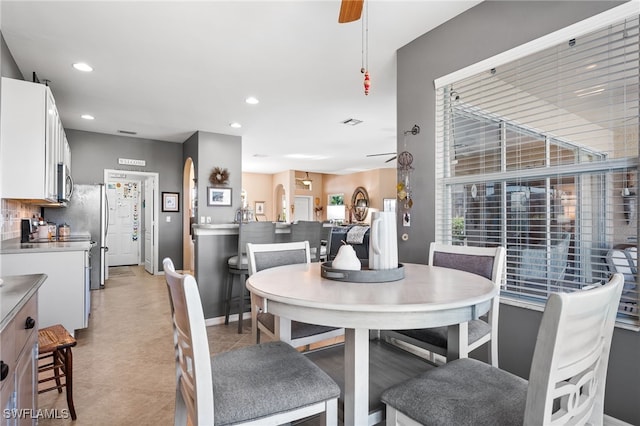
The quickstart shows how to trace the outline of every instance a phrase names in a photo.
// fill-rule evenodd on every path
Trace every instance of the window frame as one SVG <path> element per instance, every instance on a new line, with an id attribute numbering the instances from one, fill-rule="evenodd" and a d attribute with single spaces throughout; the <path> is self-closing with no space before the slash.
<path id="1" fill-rule="evenodd" d="M 449 144 L 445 142 L 447 120 L 438 120 L 441 109 L 447 110 L 452 105 L 443 105 L 443 98 L 440 93 L 444 87 L 493 68 L 525 57 L 559 44 L 568 39 L 575 38 L 616 23 L 627 18 L 638 16 L 637 5 L 629 2 L 510 50 L 439 78 L 434 81 L 436 92 L 436 115 L 435 119 L 436 139 L 436 230 L 441 223 L 443 230 L 452 228 L 454 217 L 452 210 L 452 189 L 455 185 L 470 184 L 477 175 L 451 177 L 448 162 L 448 153 L 444 152 L 440 155 L 439 150 L 448 148 Z M 527 179 L 537 176 L 548 179 L 549 175 L 565 174 L 579 176 L 588 172 L 596 174 L 599 170 L 604 174 L 614 169 L 638 169 L 639 163 L 638 158 L 626 158 L 553 166 L 553 174 L 546 168 L 536 169 L 526 175 Z M 482 173 L 483 182 L 496 181 L 501 182 L 504 187 L 509 178 L 523 178 L 522 173 L 518 170 L 505 170 L 505 155 L 503 150 L 499 170 L 492 173 Z M 539 311 L 544 310 L 544 302 L 534 301 L 523 298 L 512 298 L 506 292 L 500 296 L 503 303 Z M 469 112 L 485 119 L 499 123 L 501 131 L 513 124 L 501 117 L 475 110 Z M 640 332 L 640 317 L 634 321 L 616 322 L 616 326 Z M 547 150 L 551 142 L 548 135 L 535 129 L 528 129 L 518 124 L 518 129 L 544 137 Z M 447 236 L 436 233 L 436 242 L 454 243 L 452 234 Z M 579 150 L 584 148 L 554 136 L 550 136 L 560 144 L 566 144 Z M 502 209 L 506 209 L 506 188 L 502 193 Z M 506 215 L 503 215 L 501 227 L 506 228 Z"/>

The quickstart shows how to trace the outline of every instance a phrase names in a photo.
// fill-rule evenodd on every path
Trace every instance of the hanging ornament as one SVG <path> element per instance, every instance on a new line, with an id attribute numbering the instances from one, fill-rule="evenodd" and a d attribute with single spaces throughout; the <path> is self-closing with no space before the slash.
<path id="1" fill-rule="evenodd" d="M 360 72 L 364 74 L 364 90 L 365 96 L 369 94 L 371 84 L 370 77 L 368 70 L 368 5 L 368 1 L 365 5 L 365 12 L 362 19 L 362 59 L 361 68 Z"/>
<path id="2" fill-rule="evenodd" d="M 366 96 L 367 94 L 368 96 L 371 83 L 370 82 L 369 72 L 367 70 L 364 75 L 364 92 Z"/>

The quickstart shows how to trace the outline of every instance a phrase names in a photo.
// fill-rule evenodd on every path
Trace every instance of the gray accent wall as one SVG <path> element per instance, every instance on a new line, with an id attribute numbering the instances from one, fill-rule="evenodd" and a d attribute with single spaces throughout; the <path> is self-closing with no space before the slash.
<path id="1" fill-rule="evenodd" d="M 403 133 L 417 123 L 421 128 L 420 134 L 407 136 L 407 150 L 414 155 L 412 186 L 414 190 L 414 204 L 411 214 L 411 227 L 407 228 L 398 223 L 399 236 L 406 232 L 410 238 L 406 241 L 398 240 L 400 262 L 427 263 L 428 244 L 435 239 L 435 93 L 433 80 L 614 7 L 624 2 L 569 1 L 485 1 L 415 40 L 397 52 L 397 109 L 398 149 L 403 150 Z M 640 333 L 616 328 L 614 335 L 607 380 L 605 413 L 631 424 L 640 425 L 640 369 L 638 365 L 640 350 Z M 499 334 L 499 357 L 500 367 L 523 377 L 528 377 L 541 312 L 502 304 L 500 309 Z"/>
<path id="2" fill-rule="evenodd" d="M 88 184 L 104 182 L 104 169 L 116 169 L 126 171 L 150 172 L 159 174 L 159 192 L 178 192 L 182 203 L 182 176 L 183 164 L 182 144 L 162 141 L 103 134 L 70 129 L 65 129 L 71 152 L 72 161 L 71 174 L 76 184 Z M 169 257 L 173 260 L 177 269 L 182 269 L 182 215 L 184 209 L 180 206 L 180 212 L 163 212 L 159 208 L 158 270 L 162 271 L 162 259 Z M 147 161 L 145 167 L 118 165 L 118 158 L 138 159 Z M 171 221 L 166 223 L 166 216 L 171 216 Z"/>
<path id="3" fill-rule="evenodd" d="M 242 188 L 242 138 L 238 136 L 198 131 L 187 140 L 188 152 L 192 157 L 195 165 L 195 176 L 197 176 L 197 191 L 198 195 L 197 216 L 198 224 L 202 217 L 211 217 L 211 223 L 233 223 L 236 209 L 241 208 L 241 201 L 240 196 Z M 227 185 L 222 186 L 232 188 L 232 206 L 207 206 L 207 188 L 212 186 L 208 178 L 215 166 L 229 171 L 229 180 Z"/>
<path id="4" fill-rule="evenodd" d="M 183 145 L 183 162 L 190 156 L 194 163 L 198 197 L 196 213 L 196 218 L 199 224 L 202 217 L 211 217 L 211 224 L 228 224 L 233 222 L 236 209 L 241 208 L 242 172 L 241 156 L 242 152 L 242 137 L 198 131 L 186 140 Z M 224 283 L 227 276 L 227 258 L 237 253 L 238 244 L 237 235 L 200 235 L 195 238 L 195 276 L 197 280 L 201 295 L 205 318 L 213 318 L 223 315 Z M 229 171 L 229 180 L 226 186 L 232 189 L 232 206 L 207 206 L 207 188 L 213 185 L 209 182 L 209 176 L 216 166 Z"/>

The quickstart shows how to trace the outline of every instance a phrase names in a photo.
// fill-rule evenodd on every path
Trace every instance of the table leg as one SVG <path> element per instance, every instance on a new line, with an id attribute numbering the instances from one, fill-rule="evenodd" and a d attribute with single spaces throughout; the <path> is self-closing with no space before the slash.
<path id="1" fill-rule="evenodd" d="M 291 344 L 292 337 L 291 334 L 291 319 L 285 318 L 279 316 L 275 316 L 274 320 L 275 322 L 274 327 L 276 331 L 278 340 Z"/>
<path id="2" fill-rule="evenodd" d="M 461 358 L 467 358 L 469 353 L 468 344 L 468 322 L 464 322 L 464 323 L 448 326 L 447 356 L 447 362 Z"/>
<path id="3" fill-rule="evenodd" d="M 344 422 L 345 426 L 363 425 L 368 425 L 369 403 L 369 329 L 345 329 L 345 385 L 344 408 Z"/>

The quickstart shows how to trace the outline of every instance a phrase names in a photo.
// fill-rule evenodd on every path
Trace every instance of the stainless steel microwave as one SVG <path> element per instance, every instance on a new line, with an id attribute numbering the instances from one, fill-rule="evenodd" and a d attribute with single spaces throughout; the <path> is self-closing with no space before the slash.
<path id="1" fill-rule="evenodd" d="M 69 167 L 63 163 L 59 163 L 58 166 L 57 181 L 58 191 L 58 202 L 65 203 L 69 201 L 73 192 L 73 181 L 71 177 Z"/>

